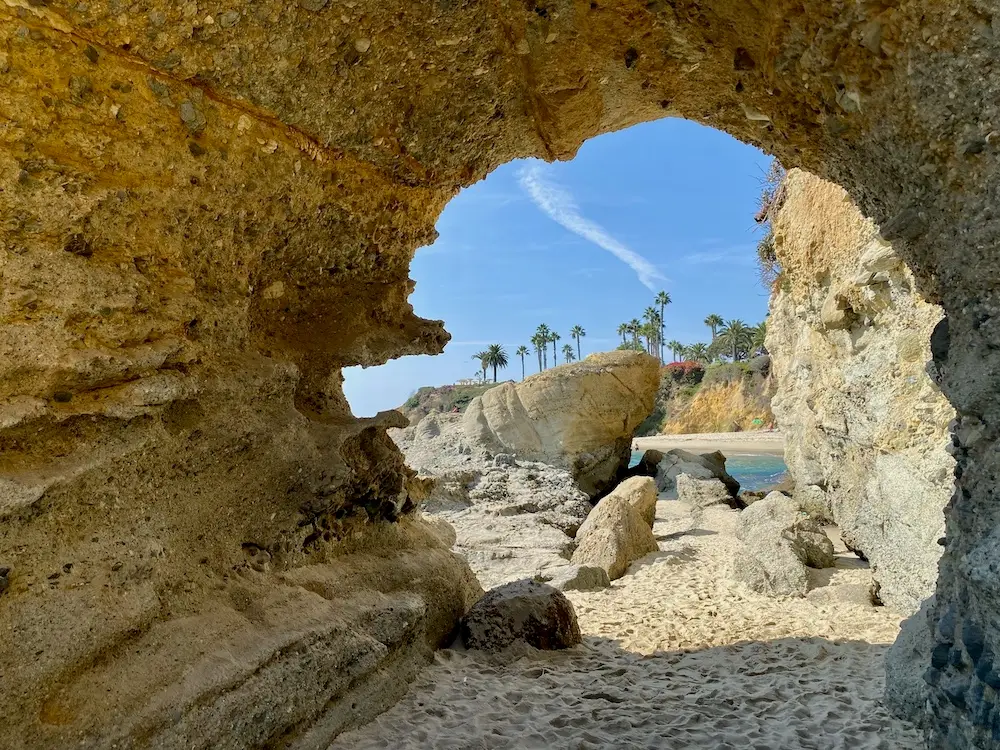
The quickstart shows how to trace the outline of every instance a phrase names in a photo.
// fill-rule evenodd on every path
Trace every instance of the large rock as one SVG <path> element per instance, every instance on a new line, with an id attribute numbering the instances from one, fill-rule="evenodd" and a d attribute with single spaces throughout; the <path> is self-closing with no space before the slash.
<path id="1" fill-rule="evenodd" d="M 734 577 L 756 591 L 777 596 L 805 596 L 809 587 L 809 579 L 806 568 L 832 567 L 835 562 L 833 544 L 817 524 L 802 513 L 796 501 L 778 492 L 772 492 L 764 499 L 754 503 L 741 513 L 736 529 L 736 537 L 744 543 L 736 550 L 732 567 Z"/>
<path id="2" fill-rule="evenodd" d="M 725 505 L 737 509 L 745 507 L 745 502 L 738 496 L 734 497 L 722 481 L 716 478 L 695 478 L 686 473 L 681 473 L 675 478 L 675 482 L 678 500 L 688 503 L 697 508 L 705 508 L 715 505 Z"/>
<path id="3" fill-rule="evenodd" d="M 614 488 L 601 502 L 612 496 L 624 498 L 639 514 L 642 519 L 652 528 L 655 520 L 657 493 L 655 481 L 650 477 L 632 477 L 624 481 Z"/>
<path id="4" fill-rule="evenodd" d="M 949 424 L 955 413 L 926 369 L 933 359 L 930 338 L 942 316 L 941 308 L 926 301 L 915 288 L 913 275 L 905 266 L 897 248 L 879 236 L 879 228 L 848 201 L 842 189 L 806 173 L 792 171 L 785 182 L 785 199 L 772 222 L 783 279 L 771 301 L 767 341 L 777 388 L 771 407 L 786 438 L 785 460 L 795 483 L 795 494 L 816 514 L 828 517 L 841 528 L 846 544 L 870 561 L 883 603 L 907 615 L 932 593 L 942 547 L 935 542 L 945 534 L 943 508 L 951 495 L 955 462 L 947 452 Z"/>
<path id="5" fill-rule="evenodd" d="M 494 452 L 515 453 L 519 458 L 564 467 L 570 470 L 583 491 L 593 497 L 608 488 L 628 465 L 633 432 L 652 409 L 659 382 L 659 366 L 654 358 L 637 352 L 617 351 L 592 355 L 579 362 L 560 366 L 530 377 L 519 383 L 505 383 L 474 399 L 465 413 L 464 428 L 469 440 Z"/>
<path id="6" fill-rule="evenodd" d="M 581 643 L 582 638 L 575 612 L 572 605 L 562 592 L 548 585 L 528 580 L 509 583 L 489 591 L 472 607 L 462 621 L 461 636 L 465 647 L 492 652 L 500 652 L 518 641 L 543 650 L 565 649 Z"/>
<path id="7" fill-rule="evenodd" d="M 698 455 L 679 449 L 673 449 L 662 455 L 656 470 L 656 480 L 659 491 L 670 492 L 677 488 L 676 480 L 679 475 L 685 474 L 694 479 L 717 479 L 723 483 L 731 497 L 739 497 L 740 483 L 726 471 L 726 457 L 719 451 Z"/>
<path id="8" fill-rule="evenodd" d="M 649 524 L 644 520 L 637 509 L 631 505 L 625 497 L 612 494 L 601 500 L 584 522 L 577 534 L 577 547 L 571 559 L 572 564 L 598 566 L 607 571 L 609 578 L 614 580 L 623 576 L 632 562 L 659 549 Z"/>

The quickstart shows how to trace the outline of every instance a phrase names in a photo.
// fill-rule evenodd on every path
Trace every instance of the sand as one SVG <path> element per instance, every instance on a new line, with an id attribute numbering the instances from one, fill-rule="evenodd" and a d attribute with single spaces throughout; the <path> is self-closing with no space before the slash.
<path id="1" fill-rule="evenodd" d="M 730 433 L 710 433 L 679 435 L 662 435 L 634 439 L 633 450 L 643 450 L 653 449 L 665 451 L 677 448 L 697 453 L 721 451 L 728 456 L 740 454 L 764 454 L 784 456 L 784 435 L 778 431 L 750 431 Z"/>
<path id="2" fill-rule="evenodd" d="M 897 634 L 900 616 L 867 602 L 869 571 L 840 545 L 837 569 L 816 572 L 817 588 L 805 599 L 774 599 L 755 594 L 729 578 L 736 511 L 711 509 L 699 514 L 678 501 L 660 501 L 654 530 L 662 550 L 635 563 L 629 573 L 604 592 L 570 592 L 584 635 L 583 645 L 557 653 L 514 648 L 497 658 L 457 648 L 441 650 L 399 703 L 368 726 L 341 736 L 333 746 L 338 750 L 374 748 L 431 748 L 473 750 L 505 748 L 584 749 L 609 748 L 713 749 L 878 748 L 902 750 L 921 748 L 920 735 L 912 726 L 891 718 L 881 704 L 884 652 Z"/>

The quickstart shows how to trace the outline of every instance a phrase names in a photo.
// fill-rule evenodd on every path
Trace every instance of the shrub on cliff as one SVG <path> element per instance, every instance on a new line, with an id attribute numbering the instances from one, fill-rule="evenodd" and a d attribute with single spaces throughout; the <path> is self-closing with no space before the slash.
<path id="1" fill-rule="evenodd" d="M 685 361 L 670 363 L 663 367 L 663 375 L 674 382 L 679 383 L 692 385 L 700 383 L 704 377 L 705 373 L 705 368 L 701 363 L 692 361 Z"/>
<path id="2" fill-rule="evenodd" d="M 705 372 L 703 380 L 703 384 L 707 386 L 722 384 L 729 384 L 742 381 L 748 379 L 750 375 L 750 370 L 746 362 L 736 362 L 734 363 L 722 363 L 710 365 Z"/>

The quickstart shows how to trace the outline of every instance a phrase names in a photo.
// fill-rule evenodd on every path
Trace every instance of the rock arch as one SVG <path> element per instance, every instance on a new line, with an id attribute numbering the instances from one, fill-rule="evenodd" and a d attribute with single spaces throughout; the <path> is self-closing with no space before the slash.
<path id="1" fill-rule="evenodd" d="M 440 350 L 448 339 L 441 322 L 419 319 L 407 303 L 411 253 L 434 237 L 434 219 L 454 192 L 514 157 L 569 158 L 587 137 L 667 115 L 709 124 L 841 184 L 903 250 L 926 296 L 943 304 L 948 321 L 935 336 L 935 363 L 944 390 L 959 412 L 954 441 L 959 466 L 934 617 L 938 624 L 930 708 L 932 746 L 995 746 L 1000 740 L 992 652 L 1000 646 L 995 587 L 1000 366 L 996 199 L 1000 14 L 981 0 L 835 3 L 749 0 L 430 0 L 420 3 L 320 0 L 237 2 L 8 1 L 0 11 L 0 384 L 0 569 L 2 720 L 27 745 L 114 737 L 167 746 L 195 735 L 212 744 L 317 743 L 336 729 L 344 695 L 366 695 L 368 712 L 379 708 L 360 677 L 403 657 L 440 639 L 469 585 L 459 565 L 408 514 L 419 491 L 384 432 L 393 415 L 355 421 L 339 390 L 339 368 Z M 331 625 L 330 600 L 364 602 L 369 615 Z M 206 662 L 234 632 L 229 646 L 241 652 L 226 668 Z"/>

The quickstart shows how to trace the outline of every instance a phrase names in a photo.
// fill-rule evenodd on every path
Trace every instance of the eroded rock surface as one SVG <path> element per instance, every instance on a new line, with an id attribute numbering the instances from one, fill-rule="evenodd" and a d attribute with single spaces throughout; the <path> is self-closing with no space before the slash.
<path id="1" fill-rule="evenodd" d="M 931 360 L 930 335 L 943 316 L 940 307 L 926 302 L 914 288 L 913 274 L 871 221 L 864 219 L 841 188 L 795 170 L 786 179 L 783 204 L 772 221 L 782 272 L 780 287 L 772 300 L 767 337 L 778 385 L 772 407 L 786 438 L 786 460 L 800 499 L 806 496 L 841 528 L 846 544 L 869 559 L 883 602 L 907 614 L 933 592 L 944 529 L 944 508 L 952 488 L 954 460 L 947 454 L 948 426 L 955 413 L 926 369 Z"/>
<path id="2" fill-rule="evenodd" d="M 632 437 L 636 429 L 652 410 L 660 378 L 658 361 L 643 353 L 616 351 L 590 355 L 582 361 L 553 368 L 516 383 L 509 382 L 492 389 L 473 400 L 464 415 L 464 426 L 468 439 L 496 452 L 510 452 L 521 458 L 569 469 L 583 491 L 592 497 L 611 488 L 628 467 Z"/>
<path id="3" fill-rule="evenodd" d="M 463 415 L 430 413 L 410 428 L 389 431 L 404 452 L 408 463 L 417 469 L 424 499 L 422 505 L 429 517 L 446 521 L 456 530 L 455 549 L 467 559 L 481 582 L 489 588 L 524 578 L 554 579 L 568 573 L 569 560 L 577 531 L 593 506 L 566 469 L 517 459 L 506 452 L 495 455 L 467 437 L 461 423 Z"/>
<path id="4" fill-rule="evenodd" d="M 260 599 L 237 592 L 247 582 L 266 599 L 283 591 L 286 571 L 332 564 L 354 551 L 399 550 L 379 535 L 412 509 L 411 480 L 384 431 L 393 419 L 353 420 L 339 390 L 339 368 L 441 349 L 447 337 L 439 323 L 417 319 L 407 301 L 413 249 L 432 240 L 437 215 L 457 190 L 517 157 L 570 158 L 587 137 L 670 115 L 717 127 L 843 185 L 913 270 L 915 286 L 948 313 L 932 339 L 936 377 L 958 414 L 953 444 L 959 470 L 932 619 L 939 644 L 969 632 L 979 664 L 1000 648 L 996 482 L 1000 474 L 998 372 L 1000 368 L 1000 220 L 997 216 L 1000 34 L 990 3 L 904 0 L 894 4 L 679 2 L 508 3 L 266 2 L 233 4 L 48 0 L 0 5 L 0 322 L 1 568 L 11 568 L 0 602 L 0 726 L 26 745 L 69 746 L 113 736 L 153 744 L 157 736 L 127 729 L 127 719 L 149 711 L 193 721 L 179 675 L 200 657 L 174 651 L 172 666 L 125 670 L 137 641 L 167 642 L 166 635 L 219 617 L 257 623 Z M 997 747 L 989 683 L 958 658 L 943 665 L 929 695 L 928 741 L 935 748 Z M 291 723 L 323 746 L 322 708 L 286 712 L 261 711 L 253 733 L 231 739 L 246 746 L 270 744 Z M 118 670 L 129 679 L 108 680 L 125 709 L 104 711 L 102 689 L 72 691 L 103 670 Z M 460 596 L 445 584 L 427 592 L 429 611 L 446 617 Z M 455 559 L 434 554 L 423 581 L 458 581 Z M 851 318 L 836 293 L 825 317 L 835 331 Z M 229 715 L 204 692 L 203 717 L 225 725 Z M 281 649 L 276 663 L 292 666 L 297 649 Z M 295 632 L 277 618 L 278 637 Z M 222 688 L 233 695 L 250 677 Z"/>
<path id="5" fill-rule="evenodd" d="M 677 477 L 683 473 L 694 479 L 708 480 L 715 479 L 723 483 L 728 494 L 735 499 L 739 495 L 740 485 L 726 470 L 726 457 L 720 452 L 696 454 L 680 449 L 673 449 L 661 455 L 655 473 L 658 490 L 662 492 L 671 492 L 677 490 Z"/>

